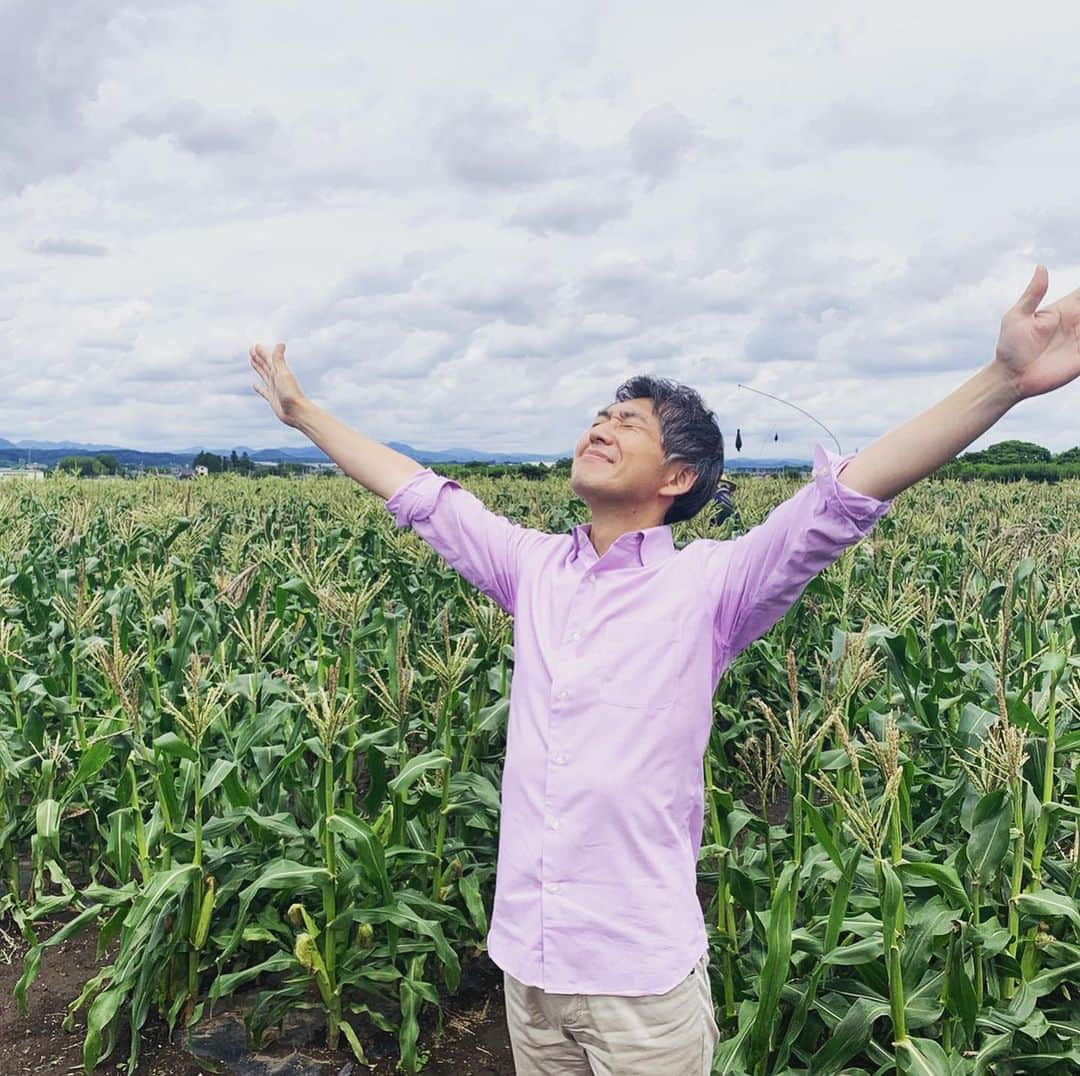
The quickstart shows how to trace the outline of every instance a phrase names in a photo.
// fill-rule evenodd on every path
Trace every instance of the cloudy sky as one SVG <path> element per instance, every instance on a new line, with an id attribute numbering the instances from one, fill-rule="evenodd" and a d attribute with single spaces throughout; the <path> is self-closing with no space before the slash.
<path id="1" fill-rule="evenodd" d="M 643 3 L 433 4 L 0 0 L 0 437 L 107 442 L 137 448 L 305 445 L 251 388 L 250 343 L 283 341 L 299 382 L 316 401 L 368 436 L 428 447 L 565 453 L 624 378 L 646 371 L 694 385 L 717 414 L 732 456 L 739 426 L 745 455 L 803 455 L 827 435 L 796 411 L 738 386 L 782 396 L 817 416 L 851 452 L 937 401 L 991 360 L 1001 318 L 1041 261 L 1050 271 L 1049 302 L 1080 285 L 1080 116 L 1076 107 L 1080 6 L 971 4 Z M 973 447 L 1010 437 L 1034 439 L 1058 452 L 1080 442 L 1080 382 L 1019 405 Z"/>

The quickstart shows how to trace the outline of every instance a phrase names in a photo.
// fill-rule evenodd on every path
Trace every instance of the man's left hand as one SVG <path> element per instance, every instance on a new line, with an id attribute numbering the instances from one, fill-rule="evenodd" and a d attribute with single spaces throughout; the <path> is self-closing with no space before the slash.
<path id="1" fill-rule="evenodd" d="M 1039 305 L 1048 289 L 1048 271 L 1043 265 L 1037 265 L 1033 278 L 1015 306 L 1003 316 L 993 363 L 1004 370 L 1018 400 L 1050 392 L 1080 376 L 1080 289 L 1075 290 L 1056 302 L 1040 310 Z"/>

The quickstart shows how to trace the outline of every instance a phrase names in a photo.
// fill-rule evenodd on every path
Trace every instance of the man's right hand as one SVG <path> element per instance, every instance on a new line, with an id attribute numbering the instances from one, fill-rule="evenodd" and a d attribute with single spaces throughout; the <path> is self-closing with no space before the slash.
<path id="1" fill-rule="evenodd" d="M 285 343 L 278 343 L 269 358 L 263 345 L 254 344 L 249 352 L 251 364 L 263 379 L 263 385 L 253 382 L 252 388 L 269 402 L 276 416 L 286 425 L 295 426 L 302 406 L 307 400 L 296 379 L 287 366 L 284 357 Z"/>

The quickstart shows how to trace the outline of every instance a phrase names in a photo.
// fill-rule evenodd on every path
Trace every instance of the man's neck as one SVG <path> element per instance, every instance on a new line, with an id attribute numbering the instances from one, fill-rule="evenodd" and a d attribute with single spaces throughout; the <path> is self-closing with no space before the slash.
<path id="1" fill-rule="evenodd" d="M 599 558 L 605 553 L 621 534 L 638 530 L 642 530 L 661 525 L 661 521 L 640 511 L 631 510 L 614 515 L 604 515 L 592 518 L 588 531 L 590 541 Z"/>

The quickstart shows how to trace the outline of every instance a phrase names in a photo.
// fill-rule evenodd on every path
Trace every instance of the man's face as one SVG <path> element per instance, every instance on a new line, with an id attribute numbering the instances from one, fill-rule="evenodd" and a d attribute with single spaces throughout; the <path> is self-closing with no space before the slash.
<path id="1" fill-rule="evenodd" d="M 576 444 L 571 471 L 571 487 L 574 493 L 591 506 L 633 504 L 650 506 L 658 505 L 656 494 L 683 465 L 678 461 L 663 467 L 664 452 L 661 443 L 659 422 L 647 397 L 610 404 L 595 417 L 590 428 L 586 429 Z"/>

